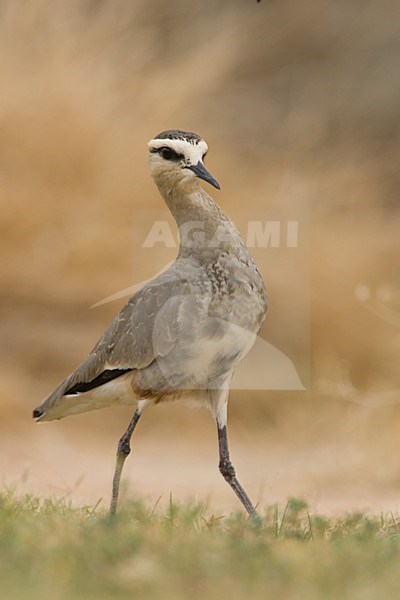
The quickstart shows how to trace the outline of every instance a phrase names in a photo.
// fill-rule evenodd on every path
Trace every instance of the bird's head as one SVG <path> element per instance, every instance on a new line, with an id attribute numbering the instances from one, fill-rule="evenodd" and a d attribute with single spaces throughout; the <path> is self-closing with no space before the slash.
<path id="1" fill-rule="evenodd" d="M 159 188 L 168 190 L 179 189 L 190 192 L 198 183 L 198 179 L 202 179 L 220 190 L 220 185 L 204 166 L 204 159 L 208 149 L 206 142 L 197 134 L 178 130 L 168 130 L 159 134 L 149 142 L 150 160 L 150 172 Z"/>

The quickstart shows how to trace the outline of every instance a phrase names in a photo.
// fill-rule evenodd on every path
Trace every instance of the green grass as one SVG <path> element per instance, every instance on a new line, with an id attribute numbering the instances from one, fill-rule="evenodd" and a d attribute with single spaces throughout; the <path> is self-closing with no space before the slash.
<path id="1" fill-rule="evenodd" d="M 75 508 L 65 499 L 40 499 L 27 494 L 19 497 L 10 492 L 3 492 L 0 496 L 0 597 L 18 599 L 130 599 L 134 598 L 187 599 L 267 599 L 366 599 L 399 597 L 400 538 L 398 521 L 391 515 L 373 518 L 359 513 L 333 519 L 309 514 L 305 502 L 291 499 L 282 511 L 274 506 L 263 510 L 260 522 L 251 521 L 242 513 L 226 516 L 213 516 L 206 507 L 196 504 L 181 505 L 171 502 L 166 510 L 147 506 L 142 502 L 129 502 L 112 523 L 103 509 L 87 506 Z"/>

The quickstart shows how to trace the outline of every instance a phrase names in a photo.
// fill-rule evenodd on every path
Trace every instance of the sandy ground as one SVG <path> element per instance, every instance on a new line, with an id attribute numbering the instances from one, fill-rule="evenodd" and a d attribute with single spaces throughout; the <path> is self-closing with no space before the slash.
<path id="1" fill-rule="evenodd" d="M 333 514 L 361 510 L 377 514 L 389 511 L 400 512 L 400 489 L 395 484 L 381 483 L 375 468 L 368 469 L 363 456 L 350 447 L 345 447 L 329 442 L 309 445 L 291 440 L 277 440 L 259 432 L 254 434 L 234 426 L 230 433 L 231 455 L 241 481 L 254 501 L 264 506 L 277 502 L 282 506 L 289 497 L 301 497 L 307 500 L 312 511 Z M 101 506 L 108 506 L 115 450 L 120 428 L 111 420 L 114 408 L 104 417 L 96 416 L 91 430 L 91 415 L 86 415 L 60 422 L 38 425 L 31 423 L 22 424 L 18 432 L 11 430 L 0 438 L 0 472 L 3 484 L 15 485 L 18 491 L 36 492 L 45 495 L 66 495 L 76 504 L 94 504 L 101 498 Z M 146 424 L 144 417 L 134 436 L 133 451 L 126 463 L 124 474 L 123 496 L 139 496 L 152 505 L 159 501 L 161 505 L 168 503 L 171 494 L 175 500 L 195 499 L 208 501 L 211 511 L 217 514 L 240 508 L 238 501 L 218 472 L 216 436 L 210 416 L 204 411 L 194 411 L 193 423 L 169 430 L 167 421 L 164 428 L 151 424 L 151 418 Z M 82 434 L 82 425 L 87 427 L 87 435 Z"/>
<path id="2" fill-rule="evenodd" d="M 382 511 L 400 512 L 400 481 L 397 462 L 399 433 L 396 407 L 371 410 L 362 406 L 347 404 L 343 399 L 322 397 L 316 404 L 291 391 L 294 396 L 265 393 L 265 403 L 248 411 L 237 392 L 231 397 L 229 430 L 232 459 L 240 479 L 253 501 L 265 506 L 277 502 L 283 507 L 288 497 L 305 497 L 313 511 L 335 514 L 362 509 L 379 515 Z M 95 504 L 101 497 L 103 507 L 109 503 L 116 445 L 130 419 L 132 410 L 127 407 L 117 407 L 76 416 L 57 422 L 37 424 L 31 419 L 31 410 L 81 358 L 89 347 L 88 338 L 96 339 L 95 327 L 101 332 L 104 325 L 96 314 L 86 310 L 75 313 L 71 307 L 66 315 L 46 309 L 45 305 L 10 303 L 0 327 L 4 345 L 0 411 L 0 481 L 21 491 L 37 492 L 43 495 L 66 495 L 76 504 Z M 161 496 L 160 504 L 168 503 L 170 494 L 177 500 L 193 499 L 208 500 L 211 511 L 219 515 L 240 508 L 240 504 L 218 471 L 217 436 L 211 415 L 205 410 L 192 410 L 177 404 L 160 406 L 145 412 L 134 436 L 132 454 L 127 460 L 123 478 L 124 495 L 143 497 L 152 507 Z M 63 340 L 62 348 L 53 340 Z"/>

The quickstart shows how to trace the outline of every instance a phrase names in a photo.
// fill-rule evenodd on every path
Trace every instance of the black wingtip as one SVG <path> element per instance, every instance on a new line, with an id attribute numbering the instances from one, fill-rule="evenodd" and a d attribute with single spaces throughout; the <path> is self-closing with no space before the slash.
<path id="1" fill-rule="evenodd" d="M 43 416 L 43 411 L 41 409 L 37 408 L 35 410 L 34 408 L 33 415 L 32 413 L 33 418 L 39 418 Z"/>

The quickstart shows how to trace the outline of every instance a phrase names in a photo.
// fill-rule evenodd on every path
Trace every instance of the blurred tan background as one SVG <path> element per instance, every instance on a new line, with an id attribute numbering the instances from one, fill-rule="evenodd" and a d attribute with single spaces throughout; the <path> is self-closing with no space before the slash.
<path id="1" fill-rule="evenodd" d="M 134 210 L 162 210 L 162 202 L 148 174 L 146 142 L 155 134 L 170 127 L 198 131 L 209 143 L 208 167 L 223 185 L 216 199 L 227 213 L 237 209 L 308 214 L 310 257 L 303 286 L 310 293 L 311 383 L 308 392 L 232 392 L 230 406 L 230 432 L 232 459 L 249 494 L 260 503 L 284 502 L 288 495 L 305 496 L 316 509 L 332 511 L 368 508 L 375 511 L 400 509 L 400 343 L 399 204 L 400 48 L 398 3 L 390 0 L 380 2 L 283 0 L 127 1 L 3 1 L 0 8 L 0 92 L 1 295 L 0 476 L 7 485 L 22 479 L 24 487 L 45 493 L 69 494 L 77 501 L 108 503 L 116 444 L 132 414 L 128 408 L 115 408 L 40 426 L 31 421 L 31 408 L 80 362 L 124 303 L 123 299 L 90 310 L 93 303 L 158 271 L 164 265 L 132 262 Z M 172 405 L 149 410 L 134 435 L 134 450 L 125 467 L 130 494 L 138 493 L 152 502 L 161 496 L 209 498 L 221 510 L 240 507 L 217 471 L 216 429 L 209 414 Z M 290 263 L 272 261 L 267 280 L 271 306 L 263 334 L 269 342 L 285 339 L 282 314 L 290 321 L 297 307 L 290 281 Z"/>

